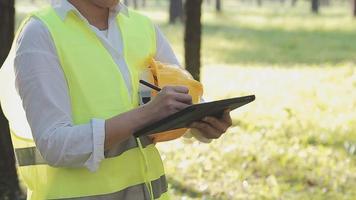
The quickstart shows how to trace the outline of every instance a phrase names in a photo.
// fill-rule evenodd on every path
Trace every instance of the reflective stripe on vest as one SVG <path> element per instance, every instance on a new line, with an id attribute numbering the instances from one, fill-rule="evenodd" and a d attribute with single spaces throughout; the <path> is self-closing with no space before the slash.
<path id="1" fill-rule="evenodd" d="M 58 199 L 59 200 L 114 200 L 121 199 L 130 200 L 134 200 L 149 199 L 150 195 L 147 189 L 144 184 L 137 184 L 139 185 L 132 186 L 118 192 L 102 195 L 89 196 L 85 197 L 74 198 Z M 164 175 L 159 178 L 155 180 L 151 181 L 152 188 L 153 194 L 154 199 L 157 199 L 161 197 L 161 195 L 167 192 L 168 185 L 166 179 Z"/>
<path id="2" fill-rule="evenodd" d="M 45 161 L 36 147 L 28 147 L 26 148 L 19 148 L 15 149 L 16 160 L 17 160 L 19 166 L 40 165 L 44 165 L 48 163 Z M 131 138 L 110 150 L 105 151 L 104 156 L 105 154 L 105 158 L 110 158 L 118 156 L 127 151 L 131 149 L 136 148 L 139 146 L 136 141 L 134 137 L 131 137 Z M 144 148 L 154 142 L 148 137 L 141 137 L 140 139 L 141 143 Z"/>

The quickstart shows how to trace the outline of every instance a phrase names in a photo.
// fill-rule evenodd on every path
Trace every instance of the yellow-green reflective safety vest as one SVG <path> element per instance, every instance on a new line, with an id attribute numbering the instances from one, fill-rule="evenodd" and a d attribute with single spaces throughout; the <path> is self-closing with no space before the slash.
<path id="1" fill-rule="evenodd" d="M 117 22 L 122 35 L 124 50 L 123 54 L 128 65 L 132 83 L 133 91 L 130 95 L 123 77 L 113 59 L 97 37 L 90 29 L 74 12 L 70 12 L 64 20 L 60 19 L 52 8 L 47 8 L 31 15 L 42 21 L 48 29 L 53 39 L 62 68 L 67 82 L 72 108 L 72 116 L 74 125 L 87 123 L 93 118 L 107 119 L 134 108 L 138 106 L 138 90 L 139 76 L 144 67 L 146 60 L 154 55 L 156 50 L 156 39 L 154 27 L 149 19 L 133 11 L 129 11 L 129 16 L 118 14 Z M 137 139 L 133 137 L 117 146 L 115 149 L 105 152 L 105 158 L 96 172 L 91 172 L 84 168 L 58 168 L 49 166 L 38 151 L 33 140 L 24 138 L 12 128 L 12 138 L 19 167 L 19 171 L 28 188 L 28 198 L 36 200 L 47 199 L 168 199 L 167 186 L 163 165 L 159 153 L 148 137 L 144 137 Z"/>

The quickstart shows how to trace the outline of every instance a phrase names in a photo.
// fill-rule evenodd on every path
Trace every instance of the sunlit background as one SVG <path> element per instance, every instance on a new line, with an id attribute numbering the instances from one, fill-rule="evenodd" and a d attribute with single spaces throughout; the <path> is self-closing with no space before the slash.
<path id="1" fill-rule="evenodd" d="M 352 17 L 350 0 L 323 0 L 318 14 L 311 14 L 310 1 L 300 0 L 293 7 L 290 0 L 263 0 L 260 7 L 255 0 L 222 0 L 222 12 L 215 12 L 214 0 L 204 2 L 203 10 L 202 81 L 205 87 L 205 99 L 213 100 L 249 94 L 255 94 L 257 98 L 255 102 L 232 113 L 234 125 L 222 138 L 209 144 L 202 144 L 192 139 L 182 139 L 159 145 L 166 169 L 172 199 L 351 199 L 356 199 L 356 42 L 356 18 Z M 146 7 L 139 6 L 138 10 L 147 15 L 161 28 L 171 43 L 179 59 L 183 64 L 183 39 L 184 25 L 179 23 L 172 25 L 168 24 L 168 0 L 146 0 Z M 18 0 L 16 6 L 18 23 L 30 12 L 44 5 L 44 0 Z"/>

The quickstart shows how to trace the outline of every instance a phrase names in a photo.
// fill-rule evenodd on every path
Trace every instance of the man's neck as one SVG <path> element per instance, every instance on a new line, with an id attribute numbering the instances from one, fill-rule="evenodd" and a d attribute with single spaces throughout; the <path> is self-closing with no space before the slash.
<path id="1" fill-rule="evenodd" d="M 108 24 L 109 10 L 108 8 L 102 8 L 94 4 L 89 1 L 77 0 L 67 0 L 75 7 L 76 7 L 79 12 L 87 19 L 90 24 L 96 27 L 100 30 L 104 30 L 108 28 Z"/>

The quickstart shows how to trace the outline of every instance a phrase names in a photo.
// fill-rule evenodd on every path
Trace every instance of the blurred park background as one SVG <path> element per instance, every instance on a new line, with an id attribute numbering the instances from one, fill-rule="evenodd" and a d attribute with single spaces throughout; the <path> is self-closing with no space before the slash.
<path id="1" fill-rule="evenodd" d="M 203 144 L 191 139 L 182 139 L 158 145 L 165 164 L 172 199 L 351 199 L 356 199 L 356 26 L 355 7 L 352 1 L 345 0 L 204 0 L 202 6 L 202 33 L 200 78 L 205 87 L 205 99 L 213 100 L 250 94 L 255 94 L 257 98 L 255 102 L 233 112 L 233 127 L 220 139 L 209 144 Z M 134 7 L 151 18 L 162 30 L 171 43 L 180 61 L 184 66 L 184 32 L 185 26 L 184 17 L 180 18 L 180 0 L 158 0 L 134 1 L 127 0 L 129 6 Z M 16 5 L 16 25 L 29 13 L 44 5 L 45 0 L 17 0 Z M 178 13 L 177 19 L 169 17 L 170 4 L 176 4 L 172 11 Z"/>

